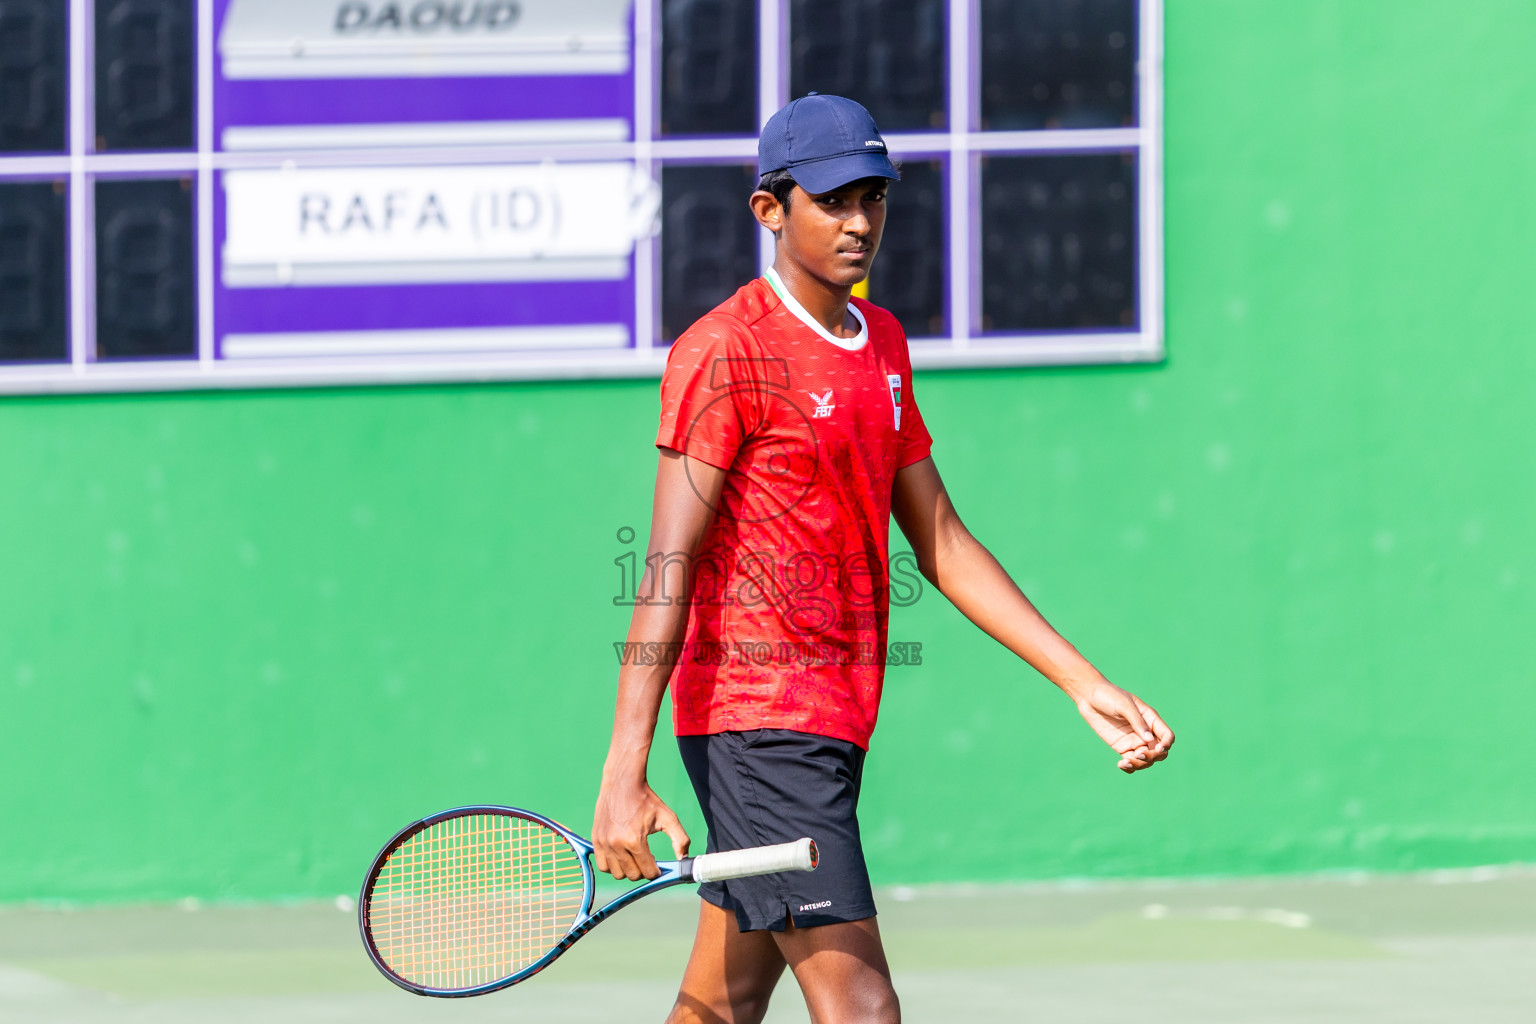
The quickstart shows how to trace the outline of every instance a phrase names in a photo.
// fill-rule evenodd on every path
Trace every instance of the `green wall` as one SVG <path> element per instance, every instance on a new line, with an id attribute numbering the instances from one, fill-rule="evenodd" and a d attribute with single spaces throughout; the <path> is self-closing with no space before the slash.
<path id="1" fill-rule="evenodd" d="M 1167 364 L 1141 367 L 925 374 L 916 387 L 958 507 L 1056 622 L 1113 677 L 1157 704 L 1181 735 L 1174 759 L 1145 776 L 1123 778 L 1061 697 L 973 630 L 934 593 L 894 616 L 894 638 L 924 643 L 924 665 L 892 670 L 871 760 L 863 821 L 878 882 L 1410 868 L 1536 860 L 1536 818 L 1521 747 L 1533 715 L 1536 316 L 1529 301 L 1535 219 L 1536 6 L 1517 0 L 1481 4 L 1171 0 L 1167 23 Z M 0 414 L 0 900 L 298 897 L 352 891 L 378 843 L 413 814 L 468 800 L 525 803 L 586 829 L 605 746 L 623 611 L 615 607 L 619 527 L 646 529 L 655 382 L 7 400 Z M 653 771 L 657 785 L 698 822 L 673 748 L 663 740 Z"/>

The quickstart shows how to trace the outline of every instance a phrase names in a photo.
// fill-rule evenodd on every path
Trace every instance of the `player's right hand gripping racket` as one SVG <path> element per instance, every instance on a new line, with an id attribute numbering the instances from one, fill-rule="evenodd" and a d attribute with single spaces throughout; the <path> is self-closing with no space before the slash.
<path id="1" fill-rule="evenodd" d="M 593 844 L 546 817 L 521 809 L 498 806 L 468 806 L 440 812 L 406 826 L 383 847 L 367 875 L 358 904 L 361 935 L 374 965 L 398 986 L 421 995 L 448 997 L 480 995 L 514 985 L 541 971 L 608 915 L 646 895 L 674 885 L 816 868 L 816 844 L 809 838 L 786 844 L 710 854 L 657 864 L 663 873 L 594 911 Z"/>

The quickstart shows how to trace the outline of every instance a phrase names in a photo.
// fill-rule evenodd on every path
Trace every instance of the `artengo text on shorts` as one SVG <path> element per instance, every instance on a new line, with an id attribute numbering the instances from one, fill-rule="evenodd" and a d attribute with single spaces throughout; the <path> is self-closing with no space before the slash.
<path id="1" fill-rule="evenodd" d="M 804 912 L 822 909 L 832 906 L 832 901 L 826 900 L 820 902 L 803 905 L 799 908 L 798 912 Z"/>

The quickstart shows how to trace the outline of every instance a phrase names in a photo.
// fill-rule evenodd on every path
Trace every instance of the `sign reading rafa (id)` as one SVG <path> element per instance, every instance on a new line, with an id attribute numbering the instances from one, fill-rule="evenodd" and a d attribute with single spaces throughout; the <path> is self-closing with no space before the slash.
<path id="1" fill-rule="evenodd" d="M 223 254 L 223 281 L 228 287 L 468 281 L 624 279 L 635 240 L 652 233 L 659 199 L 658 185 L 630 162 L 490 166 L 244 169 L 225 172 L 227 234 Z"/>

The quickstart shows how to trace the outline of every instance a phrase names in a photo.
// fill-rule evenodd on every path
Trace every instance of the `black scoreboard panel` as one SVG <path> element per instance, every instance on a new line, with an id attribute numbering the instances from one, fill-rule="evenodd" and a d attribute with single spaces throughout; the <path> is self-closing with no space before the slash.
<path id="1" fill-rule="evenodd" d="M 61 152 L 66 149 L 67 20 L 65 0 L 0 0 L 0 153 Z"/>
<path id="2" fill-rule="evenodd" d="M 144 358 L 194 358 L 197 354 L 195 327 L 195 281 L 190 178 L 99 180 L 95 185 L 97 310 L 96 355 L 101 360 Z"/>
<path id="3" fill-rule="evenodd" d="M 1131 126 L 1136 123 L 1136 68 L 1138 51 L 1138 3 L 1134 0 L 981 0 L 981 127 L 994 130 L 1069 129 Z"/>
<path id="4" fill-rule="evenodd" d="M 661 337 L 668 342 L 758 274 L 758 226 L 746 211 L 757 177 L 754 165 L 670 165 L 662 170 L 661 283 Z"/>
<path id="5" fill-rule="evenodd" d="M 196 91 L 194 78 L 192 0 L 96 0 L 94 45 L 95 67 L 95 130 L 97 151 L 191 149 L 194 145 L 193 121 Z"/>
<path id="6" fill-rule="evenodd" d="M 66 361 L 68 357 L 65 233 L 66 183 L 58 181 L 0 183 L 0 362 Z"/>
<path id="7" fill-rule="evenodd" d="M 758 229 L 745 210 L 756 181 L 755 165 L 673 165 L 662 171 L 663 213 L 660 248 L 662 265 L 661 338 L 669 341 L 759 273 Z M 946 249 L 943 163 L 934 160 L 906 162 L 901 168 L 902 180 L 891 187 L 888 224 L 869 284 L 870 300 L 894 312 L 910 337 L 940 336 L 946 329 Z"/>
<path id="8" fill-rule="evenodd" d="M 790 95 L 797 97 L 812 91 L 855 98 L 867 107 L 884 133 L 943 129 L 947 123 L 946 55 L 947 39 L 944 0 L 791 0 Z"/>
<path id="9" fill-rule="evenodd" d="M 911 338 L 950 341 L 958 334 L 987 342 L 1076 335 L 1099 345 L 1148 351 L 1161 347 L 1144 320 L 1143 254 L 1158 250 L 1141 239 L 1157 223 L 1143 218 L 1142 103 L 1143 18 L 1158 6 L 1148 0 L 975 0 L 964 47 L 952 47 L 954 5 L 946 0 L 663 0 L 660 49 L 665 66 L 660 97 L 665 133 L 718 134 L 750 140 L 755 133 L 732 127 L 750 118 L 754 126 L 781 103 L 812 91 L 851 96 L 870 109 L 903 165 L 903 180 L 892 187 L 886 235 L 868 286 L 871 300 L 894 311 Z M 729 294 L 750 263 L 744 238 L 729 232 L 711 240 L 704 215 L 739 218 L 742 204 L 720 168 L 691 177 L 664 168 L 661 339 L 673 339 L 696 316 Z M 701 94 L 718 102 L 733 96 L 733 116 L 716 120 L 683 116 L 683 73 L 702 38 L 715 39 Z M 1100 132 L 1077 153 L 1057 140 L 1035 144 L 1036 132 Z M 953 223 L 955 190 L 967 184 L 968 225 Z M 749 34 L 768 79 L 748 83 Z M 958 104 L 950 89 L 959 81 L 974 81 L 977 90 Z M 777 81 L 780 93 L 770 104 L 757 95 L 763 81 Z M 739 270 L 720 276 L 728 251 L 739 254 Z M 711 253 L 702 262 L 687 255 L 694 244 Z M 679 212 L 687 210 L 695 227 L 684 229 Z M 771 244 L 759 249 L 758 264 L 770 258 Z M 691 187 L 703 190 L 692 200 L 680 194 Z M 780 44 L 762 35 L 782 32 Z"/>
<path id="10" fill-rule="evenodd" d="M 358 3 L 342 0 L 0 0 L 0 393 L 383 381 L 656 374 L 671 341 L 772 260 L 772 240 L 749 215 L 759 125 L 776 109 L 809 91 L 852 96 L 870 108 L 902 170 L 867 293 L 903 323 L 919 368 L 1155 359 L 1162 354 L 1161 0 L 518 0 L 514 3 Z M 606 198 L 631 190 L 623 214 L 577 229 L 570 217 L 548 227 L 557 258 L 467 229 L 479 208 L 470 195 L 439 244 L 403 253 L 288 236 L 284 167 L 325 188 L 358 188 L 390 169 L 406 189 L 485 190 L 552 166 L 550 195 L 582 175 L 613 173 Z M 452 8 L 518 11 L 515 30 L 496 37 L 416 23 Z M 431 296 L 403 319 L 389 312 L 407 287 Z M 368 34 L 349 30 L 364 6 L 377 15 Z"/>
<path id="11" fill-rule="evenodd" d="M 869 282 L 869 299 L 896 314 L 909 338 L 942 336 L 946 329 L 947 244 L 943 163 L 937 160 L 923 161 L 904 161 L 900 169 L 902 178 L 889 189 L 887 223 Z"/>
<path id="12" fill-rule="evenodd" d="M 757 126 L 757 83 L 758 63 L 757 4 L 751 0 L 661 0 L 661 135 L 755 134 Z"/>
<path id="13" fill-rule="evenodd" d="M 990 157 L 983 160 L 981 175 L 981 210 L 983 249 L 983 329 L 991 331 L 1137 327 L 1137 162 L 1134 152 Z"/>

